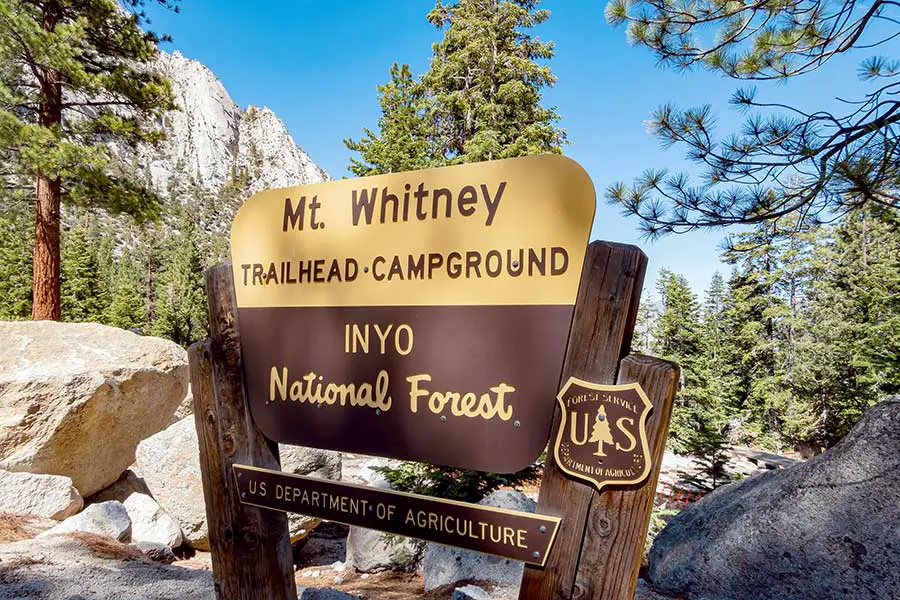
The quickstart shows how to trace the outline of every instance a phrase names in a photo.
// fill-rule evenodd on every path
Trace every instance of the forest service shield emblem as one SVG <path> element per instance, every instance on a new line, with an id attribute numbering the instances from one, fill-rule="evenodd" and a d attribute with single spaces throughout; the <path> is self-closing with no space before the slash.
<path id="1" fill-rule="evenodd" d="M 651 468 L 646 429 L 646 419 L 653 407 L 639 384 L 613 385 L 595 384 L 572 377 L 568 380 L 557 397 L 563 415 L 554 448 L 556 464 L 568 475 L 592 482 L 598 490 L 607 485 L 624 485 L 641 483 L 649 474 Z"/>

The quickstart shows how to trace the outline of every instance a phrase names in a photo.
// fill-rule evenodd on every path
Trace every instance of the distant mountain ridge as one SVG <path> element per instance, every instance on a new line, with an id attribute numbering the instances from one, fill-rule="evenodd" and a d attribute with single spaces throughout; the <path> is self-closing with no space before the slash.
<path id="1" fill-rule="evenodd" d="M 244 111 L 232 100 L 224 86 L 206 66 L 177 52 L 170 53 L 160 52 L 155 68 L 171 81 L 175 100 L 179 109 L 166 113 L 159 124 L 167 138 L 156 147 L 142 147 L 136 154 L 114 146 L 114 151 L 127 163 L 135 166 L 137 171 L 156 192 L 165 197 L 186 178 L 207 192 L 218 193 L 238 177 L 242 180 L 241 188 L 248 195 L 263 189 L 322 182 L 331 179 L 294 140 L 282 121 L 269 109 L 250 106 Z"/>

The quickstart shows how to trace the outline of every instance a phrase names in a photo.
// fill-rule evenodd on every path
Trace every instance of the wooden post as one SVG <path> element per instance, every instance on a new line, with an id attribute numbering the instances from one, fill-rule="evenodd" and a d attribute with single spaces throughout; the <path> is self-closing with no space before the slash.
<path id="1" fill-rule="evenodd" d="M 646 425 L 652 468 L 649 478 L 642 484 L 630 488 L 605 489 L 600 493 L 593 492 L 572 599 L 633 600 L 650 513 L 653 507 L 672 407 L 679 379 L 679 367 L 673 363 L 650 357 L 631 355 L 621 362 L 617 379 L 618 384 L 639 383 L 654 406 Z"/>
<path id="2" fill-rule="evenodd" d="M 561 382 L 572 376 L 602 384 L 614 384 L 619 361 L 627 354 L 630 347 L 647 261 L 646 256 L 635 246 L 604 242 L 593 242 L 588 247 L 567 348 Z M 567 478 L 556 465 L 552 453 L 548 452 L 538 502 L 538 512 L 563 518 L 556 541 L 544 568 L 526 567 L 519 596 L 520 600 L 549 599 L 569 600 L 573 593 L 581 550 L 593 494 L 593 488 Z M 561 417 L 558 407 L 554 417 L 550 440 L 556 439 Z M 552 397 L 547 401 L 557 403 Z"/>
<path id="3" fill-rule="evenodd" d="M 223 600 L 297 600 L 286 514 L 242 504 L 233 480 L 232 463 L 280 470 L 276 444 L 270 445 L 252 421 L 246 398 L 231 263 L 224 263 L 207 270 L 206 281 L 209 304 L 210 339 L 190 346 L 189 353 L 195 420 L 200 446 L 200 459 L 211 550 L 216 597 Z"/>

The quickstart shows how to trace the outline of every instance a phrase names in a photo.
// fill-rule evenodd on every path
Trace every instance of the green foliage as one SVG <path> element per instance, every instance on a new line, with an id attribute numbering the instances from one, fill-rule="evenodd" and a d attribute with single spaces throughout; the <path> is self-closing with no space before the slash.
<path id="1" fill-rule="evenodd" d="M 403 462 L 397 467 L 379 467 L 374 469 L 382 474 L 394 489 L 432 496 L 469 502 L 476 502 L 498 489 L 504 487 L 517 487 L 537 480 L 538 467 L 532 466 L 513 474 L 500 474 L 435 466 L 423 463 Z"/>
<path id="2" fill-rule="evenodd" d="M 764 222 L 733 237 L 724 255 L 734 269 L 727 285 L 718 274 L 714 275 L 701 310 L 683 278 L 663 270 L 657 287 L 663 310 L 649 320 L 653 352 L 681 363 L 684 373 L 684 386 L 677 398 L 671 426 L 675 449 L 694 455 L 702 477 L 691 482 L 708 489 L 729 478 L 724 460 L 728 441 L 778 449 L 789 447 L 827 448 L 839 441 L 859 419 L 867 407 L 900 391 L 900 236 L 900 216 L 892 209 L 865 207 L 853 211 L 829 226 L 807 227 L 799 216 L 792 215 L 775 222 Z"/>
<path id="3" fill-rule="evenodd" d="M 558 153 L 565 140 L 564 133 L 553 125 L 559 118 L 555 110 L 542 107 L 540 89 L 556 83 L 549 67 L 538 63 L 553 58 L 553 46 L 530 35 L 528 31 L 549 18 L 549 11 L 536 9 L 537 0 L 510 0 L 491 2 L 480 0 L 461 0 L 445 4 L 439 0 L 428 16 L 429 22 L 444 30 L 444 38 L 435 45 L 430 69 L 421 79 L 433 103 L 433 118 L 436 129 L 436 155 L 449 162 L 463 163 L 551 152 Z"/>
<path id="4" fill-rule="evenodd" d="M 352 156 L 349 170 L 357 176 L 363 176 L 420 169 L 430 165 L 433 160 L 429 127 L 429 109 L 423 84 L 413 78 L 408 65 L 399 65 L 395 63 L 390 70 L 391 81 L 378 87 L 379 99 L 382 115 L 379 119 L 379 133 L 365 129 L 363 138 L 358 142 L 344 140 L 347 148 L 360 154 L 362 161 Z"/>
<path id="5" fill-rule="evenodd" d="M 133 250 L 125 249 L 118 260 L 112 280 L 111 291 L 111 299 L 104 318 L 105 323 L 117 327 L 127 329 L 144 329 L 147 325 L 146 301 L 143 292 L 141 273 L 141 265 Z"/>
<path id="6" fill-rule="evenodd" d="M 203 221 L 202 212 L 187 207 L 215 201 L 191 185 L 167 211 L 159 227 L 140 227 L 116 221 L 101 213 L 77 209 L 68 209 L 66 221 L 72 223 L 63 230 L 62 315 L 65 321 L 96 322 L 165 337 L 185 346 L 206 336 L 206 298 L 203 286 L 203 274 L 208 266 L 221 261 L 226 245 L 222 235 L 205 231 L 196 221 Z M 11 202 L 0 215 L 0 319 L 24 319 L 30 317 L 31 229 L 28 211 Z"/>
<path id="7" fill-rule="evenodd" d="M 0 320 L 15 320 L 31 318 L 31 287 L 32 267 L 33 223 L 27 210 L 12 202 L 8 207 L 0 212 Z"/>
<path id="8" fill-rule="evenodd" d="M 63 263 L 61 278 L 63 320 L 77 322 L 95 322 L 102 321 L 109 304 L 109 287 L 105 267 L 109 265 L 108 245 L 103 243 L 94 219 L 87 218 L 65 233 L 62 244 Z"/>
<path id="9" fill-rule="evenodd" d="M 811 327 L 798 346 L 798 369 L 797 392 L 803 400 L 805 421 L 804 438 L 823 447 L 833 445 L 848 431 L 868 406 L 889 395 L 900 393 L 900 277 L 900 220 L 896 212 L 888 210 L 858 210 L 850 214 L 839 224 L 827 232 L 814 254 L 815 275 L 811 284 L 808 318 Z"/>
<path id="10" fill-rule="evenodd" d="M 345 140 L 346 146 L 361 156 L 351 159 L 350 171 L 357 175 L 367 175 L 543 153 L 560 153 L 566 134 L 554 124 L 560 119 L 555 110 L 541 106 L 541 89 L 554 85 L 555 79 L 548 66 L 539 63 L 553 57 L 552 45 L 532 37 L 527 31 L 549 18 L 549 11 L 535 9 L 535 0 L 506 0 L 495 2 L 461 0 L 447 4 L 439 1 L 428 16 L 430 22 L 444 31 L 443 39 L 434 45 L 430 70 L 416 79 L 407 65 L 394 64 L 390 71 L 391 80 L 378 88 L 381 113 L 378 133 L 367 129 L 359 141 Z"/>
<path id="11" fill-rule="evenodd" d="M 128 213 L 140 221 L 157 218 L 161 207 L 155 193 L 133 181 L 110 149 L 112 142 L 125 149 L 136 149 L 140 143 L 154 144 L 162 137 L 152 124 L 167 110 L 174 108 L 170 83 L 146 65 L 156 56 L 159 37 L 140 28 L 148 23 L 142 8 L 149 2 L 175 9 L 176 0 L 71 0 L 32 1 L 0 0 L 0 159 L 4 167 L 0 177 L 3 188 L 24 191 L 33 185 L 37 228 L 33 280 L 34 318 L 60 318 L 60 204 L 101 208 L 113 213 Z M 75 314 L 70 303 L 68 318 L 93 317 L 93 309 Z M 69 281 L 78 281 L 77 266 L 69 267 Z M 85 290 L 70 290 L 77 295 Z"/>
<path id="12" fill-rule="evenodd" d="M 652 349 L 654 354 L 679 364 L 682 371 L 682 386 L 676 397 L 670 428 L 673 443 L 678 452 L 691 454 L 702 476 L 691 481 L 702 488 L 715 488 L 726 476 L 727 457 L 725 453 L 728 447 L 727 422 L 723 389 L 714 366 L 712 338 L 721 313 L 717 306 L 721 301 L 721 281 L 714 280 L 705 306 L 703 322 L 698 301 L 683 277 L 662 269 L 656 287 L 663 307 L 654 324 Z"/>
<path id="13" fill-rule="evenodd" d="M 900 62 L 874 53 L 897 34 L 892 26 L 881 26 L 878 22 L 896 24 L 898 7 L 894 3 L 806 0 L 660 2 L 653 0 L 609 0 L 606 17 L 614 25 L 627 24 L 628 41 L 652 50 L 662 65 L 681 71 L 700 67 L 737 80 L 785 81 L 827 66 L 832 59 L 851 52 L 867 54 L 858 72 L 859 81 L 835 86 L 857 96 L 842 94 L 843 112 L 829 112 L 815 108 L 759 102 L 755 88 L 737 90 L 730 101 L 738 109 L 748 114 L 742 127 L 732 135 L 718 136 L 710 105 L 682 109 L 666 104 L 655 111 L 649 127 L 664 146 L 680 145 L 702 173 L 697 182 L 685 174 L 651 168 L 631 185 L 618 182 L 607 189 L 608 200 L 640 218 L 642 227 L 650 236 L 700 227 L 775 221 L 789 214 L 801 215 L 808 223 L 866 205 L 900 208 L 896 190 L 900 175 L 900 104 L 894 92 L 900 78 Z"/>
<path id="14" fill-rule="evenodd" d="M 124 11 L 115 0 L 92 0 L 42 3 L 0 0 L 0 87 L 0 144 L 7 153 L 3 164 L 12 171 L 6 175 L 12 182 L 27 181 L 37 174 L 65 180 L 64 196 L 72 202 L 97 204 L 145 218 L 156 213 L 155 198 L 126 179 L 114 176 L 109 170 L 112 155 L 105 143 L 114 139 L 132 146 L 160 138 L 158 132 L 145 126 L 142 117 L 155 117 L 173 107 L 170 84 L 156 73 L 140 67 L 156 55 L 159 37 L 141 29 L 143 0 L 129 0 L 124 4 L 134 12 Z M 44 122 L 39 117 L 40 108 L 53 101 L 40 88 L 47 88 L 57 81 L 66 94 L 57 107 L 62 117 L 56 122 Z M 168 0 L 159 0 L 160 5 L 174 5 Z"/>
<path id="15" fill-rule="evenodd" d="M 203 285 L 203 262 L 197 242 L 197 229 L 192 217 L 185 211 L 178 221 L 178 230 L 170 232 L 164 239 L 163 246 L 166 250 L 162 262 L 162 268 L 154 282 L 154 299 L 155 305 L 154 320 L 150 331 L 154 335 L 165 337 L 185 346 L 206 336 L 207 332 L 207 320 L 206 297 Z"/>

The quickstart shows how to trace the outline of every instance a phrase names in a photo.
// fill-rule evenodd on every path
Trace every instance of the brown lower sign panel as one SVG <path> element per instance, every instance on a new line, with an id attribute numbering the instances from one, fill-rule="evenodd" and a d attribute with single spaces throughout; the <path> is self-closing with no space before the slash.
<path id="1" fill-rule="evenodd" d="M 282 443 L 396 458 L 498 473 L 512 473 L 531 465 L 547 445 L 554 411 L 552 399 L 556 394 L 573 310 L 572 305 L 508 305 L 500 306 L 299 307 L 239 308 L 239 320 L 248 394 L 253 420 L 268 438 Z"/>
<path id="2" fill-rule="evenodd" d="M 233 465 L 234 473 L 242 502 L 260 507 L 296 513 L 481 552 L 543 566 L 556 535 L 560 521 L 557 517 L 513 511 L 443 499 L 324 480 L 242 465 Z"/>

